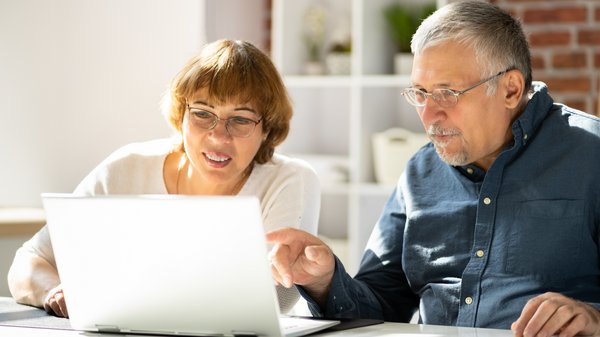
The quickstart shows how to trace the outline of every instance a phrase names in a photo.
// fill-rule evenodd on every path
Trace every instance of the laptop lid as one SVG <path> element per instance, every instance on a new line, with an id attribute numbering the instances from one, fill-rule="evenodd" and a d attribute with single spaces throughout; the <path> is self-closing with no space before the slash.
<path id="1" fill-rule="evenodd" d="M 253 335 L 282 336 L 276 294 L 267 259 L 267 252 L 258 200 L 254 197 L 148 195 L 144 196 L 104 196 L 84 197 L 67 194 L 41 194 L 59 273 L 64 291 L 72 327 L 79 330 L 142 333 L 208 335 Z"/>

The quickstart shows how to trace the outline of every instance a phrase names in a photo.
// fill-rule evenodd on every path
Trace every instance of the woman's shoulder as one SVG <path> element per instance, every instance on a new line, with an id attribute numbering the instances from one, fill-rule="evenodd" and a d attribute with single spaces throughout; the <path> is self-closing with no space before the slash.
<path id="1" fill-rule="evenodd" d="M 84 194 L 120 194 L 143 193 L 158 193 L 163 191 L 164 185 L 162 174 L 165 157 L 175 149 L 175 143 L 170 139 L 159 139 L 148 141 L 131 143 L 121 147 L 107 157 L 86 176 L 76 189 L 77 192 Z"/>
<path id="2" fill-rule="evenodd" d="M 270 171 L 289 172 L 296 173 L 300 173 L 313 176 L 316 176 L 316 173 L 313 167 L 306 161 L 302 159 L 298 158 L 291 157 L 280 153 L 275 153 L 270 161 L 264 164 L 260 165 L 265 170 Z"/>
<path id="3" fill-rule="evenodd" d="M 246 185 L 250 190 L 268 188 L 273 188 L 277 186 L 286 186 L 298 184 L 308 186 L 319 186 L 319 179 L 315 171 L 309 163 L 301 159 L 291 157 L 281 154 L 275 153 L 269 162 L 262 164 L 256 164 Z"/>
<path id="4" fill-rule="evenodd" d="M 107 159 L 117 160 L 122 159 L 150 158 L 157 157 L 163 157 L 175 150 L 176 146 L 176 142 L 170 138 L 164 138 L 160 139 L 157 139 L 146 141 L 130 143 L 119 148 L 110 155 Z"/>

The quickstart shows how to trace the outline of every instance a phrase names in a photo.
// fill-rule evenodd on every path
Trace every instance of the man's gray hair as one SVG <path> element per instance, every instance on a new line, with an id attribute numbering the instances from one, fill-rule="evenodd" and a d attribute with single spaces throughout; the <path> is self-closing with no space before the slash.
<path id="1" fill-rule="evenodd" d="M 427 48 L 441 42 L 451 40 L 472 47 L 475 51 L 475 57 L 482 70 L 481 78 L 490 77 L 501 71 L 508 69 L 517 69 L 525 76 L 525 95 L 531 87 L 531 59 L 528 42 L 519 21 L 506 12 L 494 5 L 480 1 L 458 1 L 445 6 L 439 9 L 423 21 L 412 38 L 411 47 L 413 54 L 417 56 Z M 491 81 L 488 83 L 490 91 L 495 91 L 496 81 Z"/>

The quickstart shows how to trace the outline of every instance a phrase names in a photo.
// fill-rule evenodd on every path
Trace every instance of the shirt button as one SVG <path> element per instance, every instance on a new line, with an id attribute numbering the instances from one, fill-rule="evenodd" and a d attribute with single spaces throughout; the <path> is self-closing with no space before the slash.
<path id="1" fill-rule="evenodd" d="M 474 170 L 473 169 L 469 167 L 469 168 L 466 169 L 467 173 L 469 174 L 473 174 L 474 172 Z"/>
<path id="2" fill-rule="evenodd" d="M 528 138 L 528 134 L 524 134 L 523 137 L 524 140 L 527 140 Z"/>
<path id="3" fill-rule="evenodd" d="M 468 305 L 472 304 L 473 302 L 473 301 L 472 297 L 466 297 L 465 299 L 465 303 Z"/>
<path id="4" fill-rule="evenodd" d="M 476 256 L 479 257 L 483 257 L 484 255 L 484 251 L 482 250 L 477 250 L 476 252 Z"/>
<path id="5" fill-rule="evenodd" d="M 486 205 L 490 205 L 492 201 L 489 197 L 485 197 L 483 200 L 484 204 Z"/>

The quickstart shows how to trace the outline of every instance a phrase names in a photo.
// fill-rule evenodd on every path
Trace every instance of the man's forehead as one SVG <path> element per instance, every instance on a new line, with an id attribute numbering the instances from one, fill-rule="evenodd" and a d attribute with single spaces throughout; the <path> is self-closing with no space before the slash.
<path id="1" fill-rule="evenodd" d="M 470 81 L 473 77 L 477 78 L 481 72 L 479 66 L 475 60 L 475 54 L 472 48 L 463 49 L 460 45 L 449 43 L 440 43 L 423 50 L 420 54 L 415 55 L 411 77 L 413 85 L 431 86 L 429 85 L 443 86 L 464 81 Z"/>

